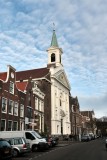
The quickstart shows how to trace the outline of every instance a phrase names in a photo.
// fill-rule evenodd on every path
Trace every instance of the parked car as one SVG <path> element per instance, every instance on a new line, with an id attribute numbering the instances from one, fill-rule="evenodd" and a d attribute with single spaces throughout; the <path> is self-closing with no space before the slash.
<path id="1" fill-rule="evenodd" d="M 53 137 L 49 135 L 50 136 L 40 135 L 44 138 L 45 138 L 48 144 L 48 148 L 56 146 L 58 144 L 59 138 L 57 137 Z"/>
<path id="2" fill-rule="evenodd" d="M 27 153 L 31 151 L 30 146 L 30 145 L 26 140 L 24 137 L 15 137 L 13 138 L 7 138 L 5 139 L 9 142 L 13 149 L 12 155 L 14 156 L 12 157 L 16 157 L 22 154 L 23 154 Z"/>
<path id="3" fill-rule="evenodd" d="M 53 147 L 57 145 L 58 144 L 58 140 L 60 140 L 56 137 L 51 137 L 51 136 L 47 138 L 46 139 L 48 143 L 49 147 Z"/>
<path id="4" fill-rule="evenodd" d="M 57 137 L 52 137 L 52 142 L 54 147 L 55 146 L 58 144 L 59 140 L 59 138 Z"/>
<path id="5" fill-rule="evenodd" d="M 93 133 L 89 133 L 89 135 L 92 141 L 93 140 L 95 139 L 95 135 Z"/>
<path id="6" fill-rule="evenodd" d="M 83 142 L 87 142 L 91 140 L 90 139 L 89 135 L 83 135 L 81 138 L 82 143 Z"/>
<path id="7" fill-rule="evenodd" d="M 0 160 L 11 160 L 12 158 L 12 148 L 10 144 L 4 139 L 0 139 Z"/>
<path id="8" fill-rule="evenodd" d="M 38 150 L 45 150 L 47 148 L 48 144 L 46 140 L 47 139 L 42 138 L 38 132 L 31 130 L 24 130 L 20 131 L 0 131 L 0 138 L 5 138 L 3 139 L 8 138 L 10 138 L 17 137 L 18 134 L 18 137 L 24 137 L 30 144 L 30 147 L 33 152 L 37 151 Z"/>

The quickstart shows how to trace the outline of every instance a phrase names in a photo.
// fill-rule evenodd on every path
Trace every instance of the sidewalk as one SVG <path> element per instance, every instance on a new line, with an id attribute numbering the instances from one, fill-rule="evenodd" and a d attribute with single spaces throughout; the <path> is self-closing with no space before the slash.
<path id="1" fill-rule="evenodd" d="M 71 144 L 81 142 L 79 141 L 74 141 L 76 140 L 73 141 L 69 140 L 67 141 L 63 140 L 59 140 L 59 142 L 57 146 L 59 147 L 63 147 Z"/>

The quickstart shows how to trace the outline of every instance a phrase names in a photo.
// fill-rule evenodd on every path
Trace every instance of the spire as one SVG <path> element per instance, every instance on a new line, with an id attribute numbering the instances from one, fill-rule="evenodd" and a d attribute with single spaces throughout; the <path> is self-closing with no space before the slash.
<path id="1" fill-rule="evenodd" d="M 58 44 L 56 35 L 55 30 L 54 28 L 53 31 L 52 39 L 51 43 L 51 47 L 59 47 Z"/>

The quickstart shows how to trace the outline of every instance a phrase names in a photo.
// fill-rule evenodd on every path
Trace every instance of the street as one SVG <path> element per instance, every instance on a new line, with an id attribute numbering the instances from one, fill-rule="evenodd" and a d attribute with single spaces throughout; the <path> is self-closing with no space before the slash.
<path id="1" fill-rule="evenodd" d="M 106 160 L 107 158 L 107 151 L 105 147 L 104 139 L 98 139 L 88 142 L 80 142 L 72 143 L 69 145 L 56 147 L 50 150 L 43 152 L 38 152 L 27 154 L 26 155 L 22 157 L 14 158 L 14 160 L 37 160 L 35 159 L 40 160 L 87 160 Z"/>

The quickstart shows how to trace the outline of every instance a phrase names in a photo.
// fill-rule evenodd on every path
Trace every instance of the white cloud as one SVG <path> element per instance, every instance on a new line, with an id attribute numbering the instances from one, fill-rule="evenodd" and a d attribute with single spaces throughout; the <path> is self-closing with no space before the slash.
<path id="1" fill-rule="evenodd" d="M 53 0 L 55 1 L 47 0 L 23 0 L 19 2 L 18 0 L 13 1 L 5 0 L 0 0 L 1 5 L 0 6 L 0 57 L 2 57 L 2 60 L 0 64 L 0 70 L 6 71 L 6 66 L 9 62 L 17 70 L 21 70 L 28 69 L 44 67 L 47 65 L 47 56 L 46 49 L 50 46 L 52 33 L 52 24 L 54 21 L 56 28 L 56 32 L 58 40 L 59 45 L 64 51 L 62 58 L 63 64 L 72 88 L 71 93 L 73 96 L 77 96 L 79 99 L 81 108 L 85 107 L 91 109 L 95 109 L 97 114 L 101 113 L 103 114 L 106 110 L 106 106 L 107 100 L 102 98 L 106 95 L 107 85 L 107 69 L 106 65 L 107 59 L 107 46 L 106 48 L 107 40 L 106 28 L 107 24 L 107 10 L 106 8 L 107 4 L 107 0 L 93 0 L 95 1 L 89 0 L 65 0 Z"/>

